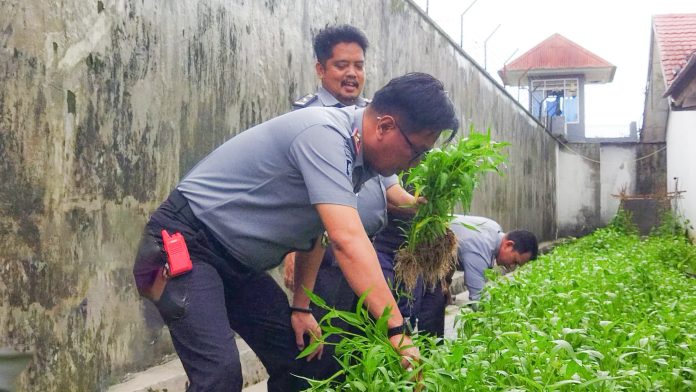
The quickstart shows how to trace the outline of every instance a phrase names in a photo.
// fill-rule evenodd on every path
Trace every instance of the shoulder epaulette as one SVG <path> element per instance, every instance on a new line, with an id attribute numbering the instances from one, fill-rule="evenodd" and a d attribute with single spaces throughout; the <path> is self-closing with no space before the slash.
<path id="1" fill-rule="evenodd" d="M 318 98 L 317 94 L 311 93 L 313 94 L 308 94 L 297 100 L 293 103 L 293 108 L 303 108 L 308 106 L 312 103 Z"/>

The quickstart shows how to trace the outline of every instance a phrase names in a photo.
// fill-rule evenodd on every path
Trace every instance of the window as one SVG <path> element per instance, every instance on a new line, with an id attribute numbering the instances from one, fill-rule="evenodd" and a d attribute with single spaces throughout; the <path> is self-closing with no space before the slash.
<path id="1" fill-rule="evenodd" d="M 579 79 L 551 79 L 547 80 L 533 80 L 531 97 L 532 101 L 532 114 L 539 119 L 557 116 L 564 116 L 566 124 L 575 124 L 579 123 L 579 100 L 578 91 Z"/>

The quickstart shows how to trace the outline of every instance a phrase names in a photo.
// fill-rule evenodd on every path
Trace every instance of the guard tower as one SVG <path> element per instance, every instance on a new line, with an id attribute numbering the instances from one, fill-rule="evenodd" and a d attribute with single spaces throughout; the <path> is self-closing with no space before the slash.
<path id="1" fill-rule="evenodd" d="M 555 135 L 563 137 L 568 141 L 579 142 L 585 141 L 584 85 L 594 83 L 608 83 L 612 81 L 616 70 L 615 66 L 559 34 L 556 33 L 506 65 L 498 73 L 505 86 L 527 87 L 529 91 L 529 111 Z"/>

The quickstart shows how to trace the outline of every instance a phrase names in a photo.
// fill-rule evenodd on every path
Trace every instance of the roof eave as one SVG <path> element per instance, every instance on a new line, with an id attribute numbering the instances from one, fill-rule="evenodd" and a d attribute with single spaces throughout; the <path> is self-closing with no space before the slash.
<path id="1" fill-rule="evenodd" d="M 577 75 L 584 75 L 586 83 L 608 83 L 612 82 L 616 71 L 616 66 L 612 66 L 608 67 L 597 67 L 565 68 L 561 69 L 555 68 L 539 68 L 523 70 L 519 69 L 512 69 L 504 68 L 498 71 L 499 76 L 505 85 L 517 86 L 526 85 L 530 78 L 555 76 L 559 77 Z M 509 82 L 514 80 L 514 84 Z"/>

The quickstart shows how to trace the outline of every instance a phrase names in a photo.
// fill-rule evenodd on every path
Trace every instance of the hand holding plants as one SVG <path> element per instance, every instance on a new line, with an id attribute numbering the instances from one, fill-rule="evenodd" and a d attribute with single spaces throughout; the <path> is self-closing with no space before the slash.
<path id="1" fill-rule="evenodd" d="M 409 289 L 414 287 L 417 277 L 422 275 L 429 287 L 444 279 L 453 267 L 455 262 L 456 242 L 453 234 L 449 229 L 455 207 L 459 205 L 464 213 L 468 212 L 472 201 L 474 191 L 482 175 L 487 172 L 502 174 L 499 167 L 507 160 L 501 150 L 509 144 L 492 141 L 490 130 L 485 134 L 475 132 L 472 126 L 468 136 L 459 140 L 457 144 L 431 151 L 420 164 L 409 171 L 406 186 L 415 189 L 415 198 L 428 197 L 428 202 L 419 204 L 408 231 L 405 246 L 400 249 L 396 258 L 396 273 Z"/>
<path id="2" fill-rule="evenodd" d="M 419 350 L 413 343 L 411 339 L 408 335 L 402 334 L 398 334 L 400 335 L 395 335 L 389 338 L 390 342 L 395 349 L 400 353 L 402 357 L 401 364 L 403 368 L 408 370 L 413 368 L 413 366 L 417 364 L 420 359 L 420 354 Z"/>
<path id="3" fill-rule="evenodd" d="M 306 334 L 310 336 L 310 345 L 322 337 L 321 329 L 313 315 L 309 313 L 293 312 L 291 318 L 291 324 L 294 331 L 297 348 L 301 351 L 305 349 L 304 336 Z M 323 345 L 318 345 L 315 351 L 308 355 L 306 359 L 308 362 L 315 358 L 321 359 L 323 349 Z"/>

